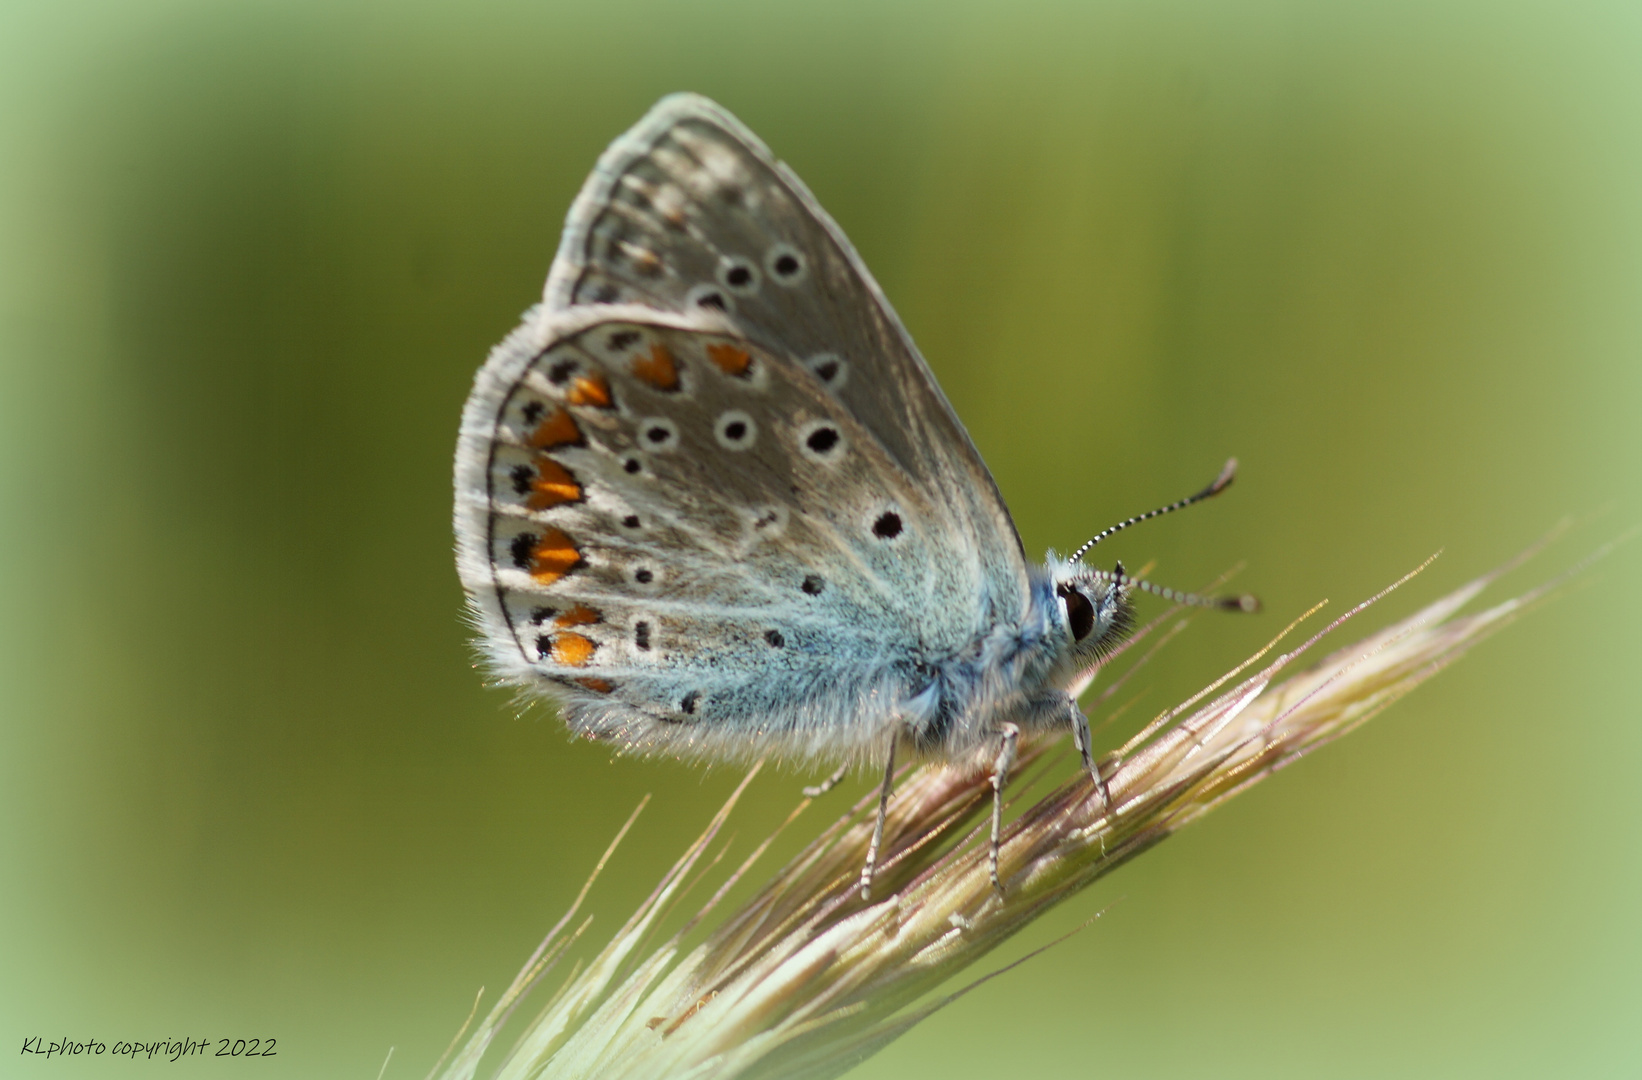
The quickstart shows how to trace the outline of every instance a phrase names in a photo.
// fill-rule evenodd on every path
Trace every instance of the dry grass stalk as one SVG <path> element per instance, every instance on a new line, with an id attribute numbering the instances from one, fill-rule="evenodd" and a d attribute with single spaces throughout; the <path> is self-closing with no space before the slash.
<path id="1" fill-rule="evenodd" d="M 1464 617 L 1458 612 L 1509 566 L 1453 592 L 1413 616 L 1322 659 L 1311 669 L 1274 681 L 1323 636 L 1379 598 L 1364 602 L 1288 652 L 1275 653 L 1282 636 L 1241 668 L 1153 723 L 1107 762 L 1115 812 L 1108 812 L 1086 776 L 1074 779 L 1026 810 L 1006 831 L 1001 866 L 1008 894 L 1001 900 L 989 884 L 984 819 L 990 793 L 989 777 L 924 766 L 903 776 L 891 808 L 883 863 L 869 904 L 860 901 L 856 884 L 871 829 L 870 796 L 831 826 L 691 949 L 684 940 L 762 853 L 767 839 L 694 918 L 645 956 L 638 950 L 699 865 L 756 768 L 628 922 L 584 969 L 579 965 L 524 1032 L 495 1074 L 499 1078 L 820 1078 L 837 1076 L 958 995 L 919 1000 L 1055 905 L 1247 787 L 1366 721 L 1519 614 L 1551 585 Z M 587 924 L 566 933 L 587 893 L 585 889 L 442 1075 L 443 1080 L 470 1080 L 485 1050 L 527 990 L 541 981 Z M 1023 767 L 1043 757 L 1042 745 L 1022 751 Z"/>

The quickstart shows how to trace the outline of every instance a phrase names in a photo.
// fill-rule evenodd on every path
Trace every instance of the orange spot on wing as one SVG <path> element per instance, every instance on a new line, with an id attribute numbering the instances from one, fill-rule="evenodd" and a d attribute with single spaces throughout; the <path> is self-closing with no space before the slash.
<path id="1" fill-rule="evenodd" d="M 596 648 L 596 644 L 586 637 L 579 634 L 566 632 L 554 637 L 551 649 L 551 658 L 554 663 L 570 666 L 580 666 L 588 663 Z"/>
<path id="2" fill-rule="evenodd" d="M 660 390 L 671 391 L 678 389 L 679 381 L 676 362 L 665 344 L 657 341 L 652 347 L 648 356 L 642 356 L 634 360 L 632 370 L 634 375 Z"/>
<path id="3" fill-rule="evenodd" d="M 582 496 L 582 488 L 570 472 L 549 457 L 538 455 L 533 462 L 537 474 L 526 502 L 527 507 L 538 510 L 580 500 Z"/>
<path id="4" fill-rule="evenodd" d="M 590 690 L 601 693 L 609 693 L 614 689 L 614 685 L 607 680 L 599 678 L 588 678 L 576 680 L 580 685 Z"/>
<path id="5" fill-rule="evenodd" d="M 532 550 L 529 571 L 538 582 L 544 585 L 553 584 L 581 562 L 581 556 L 569 537 L 559 529 L 550 527 L 546 529 Z"/>
<path id="6" fill-rule="evenodd" d="M 599 375 L 587 375 L 574 378 L 566 398 L 567 402 L 574 406 L 592 406 L 602 408 L 610 407 L 612 400 L 606 379 Z"/>
<path id="7" fill-rule="evenodd" d="M 602 617 L 599 612 L 584 605 L 577 604 L 568 611 L 554 619 L 554 624 L 562 629 L 572 626 L 590 624 L 600 622 Z"/>
<path id="8" fill-rule="evenodd" d="M 750 364 L 750 354 L 745 350 L 733 345 L 725 344 L 710 344 L 705 348 L 709 359 L 723 372 L 730 375 L 744 375 Z"/>
<path id="9" fill-rule="evenodd" d="M 560 446 L 580 444 L 583 440 L 582 434 L 571 416 L 563 408 L 554 410 L 535 427 L 527 438 L 527 442 L 533 447 L 548 449 Z"/>

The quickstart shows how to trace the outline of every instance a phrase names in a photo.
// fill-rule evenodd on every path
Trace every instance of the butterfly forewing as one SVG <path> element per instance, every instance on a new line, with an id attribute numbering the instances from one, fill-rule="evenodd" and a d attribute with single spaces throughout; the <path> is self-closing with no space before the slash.
<path id="1" fill-rule="evenodd" d="M 675 95 L 664 100 L 607 151 L 572 209 L 545 296 L 549 307 L 631 301 L 669 311 L 712 310 L 726 312 L 745 333 L 805 370 L 843 404 L 900 467 L 928 493 L 945 526 L 969 536 L 991 590 L 1023 599 L 1026 570 L 1018 536 L 988 471 L 899 321 L 848 241 L 790 169 L 776 161 L 762 142 L 722 108 L 696 95 Z"/>

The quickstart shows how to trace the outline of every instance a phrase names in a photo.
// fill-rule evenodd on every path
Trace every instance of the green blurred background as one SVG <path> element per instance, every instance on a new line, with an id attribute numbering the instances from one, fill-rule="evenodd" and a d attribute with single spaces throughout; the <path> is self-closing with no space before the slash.
<path id="1" fill-rule="evenodd" d="M 551 715 L 522 718 L 473 672 L 449 550 L 449 460 L 471 372 L 538 294 L 567 205 L 602 148 L 666 91 L 694 88 L 727 104 L 798 170 L 863 251 L 991 464 L 1032 554 L 1195 488 L 1235 452 L 1243 477 L 1227 499 L 1115 540 L 1109 553 L 1191 587 L 1242 561 L 1267 616 L 1203 621 L 1158 663 L 1124 729 L 1197 688 L 1318 598 L 1355 602 L 1441 548 L 1445 558 L 1370 619 L 1381 622 L 1498 563 L 1567 514 L 1606 513 L 1507 583 L 1531 585 L 1642 518 L 1642 7 L 1626 4 L 1244 2 L 669 4 L 34 3 L 6 0 L 0 27 L 0 1075 L 371 1077 L 392 1045 L 391 1078 L 422 1077 L 484 986 L 504 986 L 643 792 L 656 799 L 590 902 L 606 934 L 622 920 L 738 778 L 571 745 Z M 992 964 L 1114 906 L 1094 927 L 941 1013 L 858 1071 L 864 1077 L 1635 1076 L 1642 1072 L 1642 712 L 1637 703 L 1639 551 L 1632 547 L 1356 735 L 1282 774 L 1043 920 Z M 250 1063 L 41 1062 L 15 1053 L 31 1038 L 277 1037 L 279 1056 Z M 791 808 L 800 776 L 761 777 L 735 822 L 742 851 Z"/>

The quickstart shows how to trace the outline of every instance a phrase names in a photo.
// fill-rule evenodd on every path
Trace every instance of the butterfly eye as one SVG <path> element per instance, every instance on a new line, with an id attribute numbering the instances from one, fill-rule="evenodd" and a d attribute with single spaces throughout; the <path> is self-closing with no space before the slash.
<path id="1" fill-rule="evenodd" d="M 1073 586 L 1063 584 L 1057 587 L 1057 595 L 1062 599 L 1067 613 L 1068 625 L 1075 642 L 1081 642 L 1092 632 L 1095 621 L 1095 614 L 1093 606 L 1087 597 Z"/>

